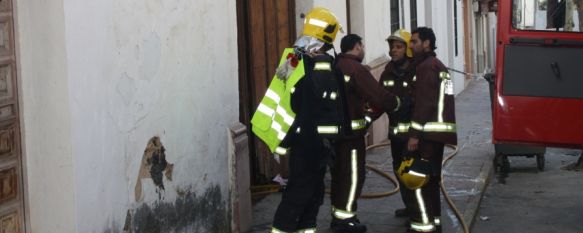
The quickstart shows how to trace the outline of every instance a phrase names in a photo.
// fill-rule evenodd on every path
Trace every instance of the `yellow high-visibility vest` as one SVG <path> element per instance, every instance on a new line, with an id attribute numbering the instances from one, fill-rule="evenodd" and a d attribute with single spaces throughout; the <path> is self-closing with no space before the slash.
<path id="1" fill-rule="evenodd" d="M 291 96 L 298 81 L 304 77 L 305 73 L 303 60 L 300 60 L 296 68 L 288 78 L 284 80 L 279 78 L 275 74 L 267 90 L 265 95 L 261 101 L 251 120 L 252 130 L 255 135 L 265 142 L 272 153 L 287 154 L 287 148 L 278 147 L 284 139 L 295 120 L 296 114 L 292 111 L 291 104 Z M 286 61 L 289 54 L 294 52 L 293 48 L 286 48 L 283 53 L 279 65 Z"/>

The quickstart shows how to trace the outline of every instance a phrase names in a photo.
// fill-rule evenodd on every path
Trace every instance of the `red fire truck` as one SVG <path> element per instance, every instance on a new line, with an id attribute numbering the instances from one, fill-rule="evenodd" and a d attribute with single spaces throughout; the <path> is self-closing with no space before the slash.
<path id="1" fill-rule="evenodd" d="M 583 24 L 583 0 L 505 0 L 498 2 L 498 21 L 496 47 L 496 73 L 486 77 L 492 83 L 493 142 L 496 146 L 496 154 L 518 154 L 522 155 L 531 154 L 537 155 L 539 168 L 544 167 L 544 147 L 562 147 L 583 149 Z"/>

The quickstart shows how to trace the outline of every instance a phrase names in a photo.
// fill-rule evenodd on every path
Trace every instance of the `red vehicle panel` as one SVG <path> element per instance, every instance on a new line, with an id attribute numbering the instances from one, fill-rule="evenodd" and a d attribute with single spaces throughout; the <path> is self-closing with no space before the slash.
<path id="1" fill-rule="evenodd" d="M 535 9 L 534 13 L 524 10 L 532 5 L 527 1 L 540 2 L 532 0 L 511 0 L 507 1 L 499 1 L 496 52 L 496 78 L 493 105 L 493 143 L 520 143 L 544 146 L 552 146 L 582 148 L 583 144 L 583 33 L 577 28 L 571 31 L 548 29 L 548 22 L 541 27 L 536 26 L 536 20 L 541 18 L 542 13 L 538 12 L 539 6 L 534 5 Z M 539 17 L 531 21 L 528 17 L 529 13 L 535 17 Z M 548 19 L 549 14 L 544 15 Z"/>

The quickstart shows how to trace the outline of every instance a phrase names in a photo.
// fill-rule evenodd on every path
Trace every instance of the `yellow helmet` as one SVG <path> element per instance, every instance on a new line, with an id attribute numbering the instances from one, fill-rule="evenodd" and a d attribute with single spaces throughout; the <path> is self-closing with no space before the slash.
<path id="1" fill-rule="evenodd" d="M 428 172 L 427 171 L 429 167 L 429 162 L 425 160 L 417 158 L 411 158 L 404 158 L 399 167 L 397 173 L 399 179 L 407 189 L 413 190 L 424 187 L 429 180 Z"/>
<path id="2" fill-rule="evenodd" d="M 413 53 L 411 47 L 410 48 L 411 33 L 403 29 L 398 29 L 391 35 L 386 39 L 387 42 L 394 41 L 392 40 L 400 41 L 406 44 L 407 48 L 406 55 L 409 57 L 413 57 Z"/>
<path id="3" fill-rule="evenodd" d="M 302 34 L 307 36 L 311 36 L 331 45 L 335 39 L 337 33 L 342 27 L 339 23 L 335 15 L 327 9 L 320 7 L 316 7 L 311 10 L 305 17 L 303 32 Z"/>

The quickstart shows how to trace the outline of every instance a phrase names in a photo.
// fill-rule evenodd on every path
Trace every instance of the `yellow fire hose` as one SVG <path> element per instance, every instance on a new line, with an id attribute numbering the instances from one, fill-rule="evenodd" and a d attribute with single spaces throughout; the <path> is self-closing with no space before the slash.
<path id="1" fill-rule="evenodd" d="M 361 194 L 360 198 L 367 199 L 371 199 L 385 197 L 393 195 L 399 192 L 400 187 L 398 182 L 396 178 L 374 166 L 365 164 L 366 168 L 391 181 L 395 187 L 393 190 L 381 193 L 365 193 Z M 454 213 L 461 225 L 463 229 L 464 233 L 469 233 L 469 229 L 462 216 L 458 209 L 453 202 L 453 201 L 448 195 L 443 182 L 444 178 L 442 172 L 440 186 L 443 194 L 448 204 Z M 253 196 L 259 196 L 277 192 L 280 190 L 281 186 L 279 185 L 262 185 L 260 186 L 252 186 L 251 191 Z M 456 155 L 458 151 L 458 147 L 451 145 L 445 145 L 450 148 L 454 150 L 444 158 L 442 162 L 442 167 L 444 167 L 446 163 Z M 367 151 L 371 149 L 390 145 L 389 141 L 371 145 L 366 148 Z M 326 190 L 326 193 L 329 193 L 329 190 Z"/>
<path id="2" fill-rule="evenodd" d="M 443 180 L 444 180 L 443 172 L 442 171 L 441 178 L 440 187 L 443 194 L 448 204 L 458 219 L 463 229 L 464 233 L 470 233 L 469 228 L 467 225 L 458 209 L 453 202 L 453 201 L 449 196 L 445 188 Z M 445 145 L 448 147 L 452 148 L 453 152 L 449 154 L 443 159 L 442 163 L 442 167 L 444 167 L 447 162 L 456 155 L 458 151 L 458 147 L 457 146 L 449 145 Z"/>
<path id="3" fill-rule="evenodd" d="M 395 187 L 393 190 L 381 193 L 370 193 L 372 194 L 365 193 L 361 194 L 360 198 L 369 199 L 379 198 L 393 195 L 399 192 L 400 187 L 399 184 L 398 180 L 394 177 L 374 166 L 370 165 L 366 164 L 368 165 L 365 165 L 367 169 L 371 170 L 379 175 L 388 179 L 392 182 Z M 376 144 L 371 145 L 366 148 L 367 151 L 376 148 L 390 145 L 390 141 L 385 141 L 387 142 L 383 142 Z"/>

